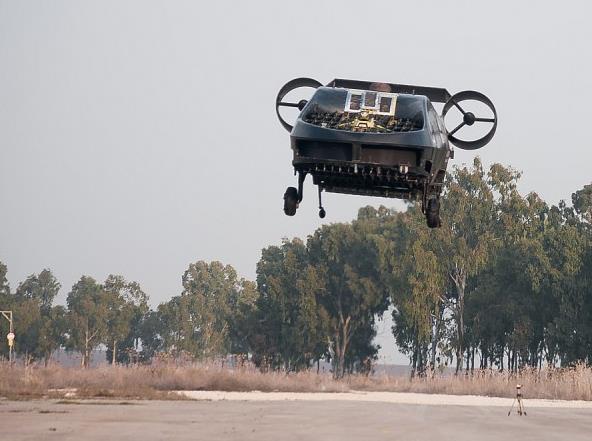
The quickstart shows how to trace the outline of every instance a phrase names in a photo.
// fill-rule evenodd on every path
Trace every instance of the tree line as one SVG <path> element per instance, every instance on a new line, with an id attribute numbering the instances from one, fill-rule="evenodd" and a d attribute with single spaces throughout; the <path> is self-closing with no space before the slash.
<path id="1" fill-rule="evenodd" d="M 478 158 L 472 166 L 455 167 L 447 177 L 442 198 L 442 228 L 427 230 L 419 205 L 410 201 L 405 211 L 368 207 L 362 208 L 353 222 L 323 225 L 305 239 L 295 238 L 263 249 L 257 267 L 255 282 L 240 278 L 230 264 L 200 261 L 190 264 L 182 276 L 182 292 L 151 310 L 141 285 L 114 274 L 101 283 L 85 275 L 71 287 L 65 306 L 52 304 L 61 286 L 49 269 L 30 276 L 12 291 L 6 281 L 6 266 L 0 262 L 0 308 L 15 311 L 16 350 L 25 360 L 48 360 L 57 347 L 80 352 L 83 366 L 88 366 L 91 350 L 104 344 L 111 363 L 148 362 L 157 354 L 186 355 L 202 360 L 239 354 L 263 369 L 301 370 L 311 368 L 324 360 L 330 362 L 336 378 L 351 372 L 369 372 L 377 356 L 375 321 L 388 310 L 393 315 L 393 334 L 399 349 L 409 357 L 413 375 L 450 365 L 457 371 L 489 368 L 516 371 L 524 367 L 565 366 L 581 362 L 592 363 L 592 183 L 573 193 L 571 203 L 548 204 L 535 193 L 523 195 L 518 191 L 520 172 L 496 163 L 486 170 Z M 6 341 L 0 342 L 0 352 L 6 354 Z"/>

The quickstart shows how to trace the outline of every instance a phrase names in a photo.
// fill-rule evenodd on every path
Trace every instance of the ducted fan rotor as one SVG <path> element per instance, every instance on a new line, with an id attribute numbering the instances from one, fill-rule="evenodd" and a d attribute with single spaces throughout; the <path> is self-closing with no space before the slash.
<path id="1" fill-rule="evenodd" d="M 303 99 L 297 102 L 287 102 L 283 101 L 284 97 L 293 90 L 306 87 L 315 89 L 323 85 L 316 80 L 309 78 L 296 78 L 285 84 L 280 90 L 276 99 L 276 113 L 281 124 L 287 131 L 291 132 L 293 125 L 287 123 L 280 113 L 280 107 L 290 107 L 299 109 L 301 111 L 306 105 L 308 101 Z"/>
<path id="2" fill-rule="evenodd" d="M 450 109 L 454 107 L 462 114 L 462 122 L 453 129 L 448 132 L 448 138 L 451 143 L 457 147 L 466 150 L 475 150 L 483 147 L 490 142 L 496 132 L 497 124 L 497 113 L 495 107 L 489 98 L 480 92 L 472 91 L 462 91 L 452 96 L 445 104 L 442 111 L 442 117 L 444 118 Z M 488 124 L 492 126 L 485 135 L 475 140 L 465 140 L 457 137 L 457 133 L 465 126 L 472 126 L 475 124 Z M 491 111 L 494 117 L 480 117 L 471 112 L 464 110 L 460 103 L 468 101 L 475 101 L 485 104 Z"/>

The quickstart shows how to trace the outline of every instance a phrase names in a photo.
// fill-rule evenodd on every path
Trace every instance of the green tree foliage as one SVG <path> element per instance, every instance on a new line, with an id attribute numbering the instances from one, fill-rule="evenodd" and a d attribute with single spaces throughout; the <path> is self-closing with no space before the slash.
<path id="1" fill-rule="evenodd" d="M 592 184 L 588 184 L 581 189 L 577 191 L 572 195 L 572 199 L 573 207 L 575 211 L 588 225 L 592 224 Z"/>
<path id="2" fill-rule="evenodd" d="M 158 310 L 160 332 L 146 339 L 151 342 L 153 351 L 162 342 L 162 346 L 173 352 L 185 351 L 199 358 L 208 358 L 226 355 L 234 351 L 239 352 L 246 350 L 246 335 L 249 331 L 249 325 L 244 322 L 250 320 L 250 312 L 256 300 L 256 292 L 252 283 L 238 277 L 236 272 L 232 266 L 216 262 L 199 261 L 189 265 L 182 278 L 183 290 L 180 296 L 175 296 L 168 302 L 159 305 Z M 155 318 L 151 317 L 150 328 L 156 328 Z M 145 325 L 144 332 L 149 331 Z"/>
<path id="3" fill-rule="evenodd" d="M 0 260 L 0 302 L 7 302 L 10 294 L 10 287 L 7 278 L 7 271 L 8 273 L 7 266 Z"/>
<path id="4" fill-rule="evenodd" d="M 375 315 L 383 312 L 388 304 L 388 295 L 380 277 L 380 263 L 381 241 L 370 222 L 355 222 L 351 224 L 336 224 L 322 227 L 310 236 L 306 244 L 299 239 L 285 240 L 281 246 L 272 246 L 264 249 L 257 267 L 257 279 L 260 295 L 258 303 L 258 327 L 252 345 L 257 361 L 270 367 L 294 370 L 309 366 L 322 358 L 331 359 L 334 375 L 338 378 L 355 369 L 364 370 L 375 356 L 378 349 L 372 344 L 375 333 Z"/>
<path id="5" fill-rule="evenodd" d="M 476 357 L 480 368 L 495 366 L 517 370 L 524 366 L 542 366 L 543 362 L 569 364 L 581 361 L 591 362 L 590 337 L 592 319 L 589 258 L 591 238 L 589 220 L 591 185 L 574 193 L 571 208 L 564 203 L 550 207 L 533 192 L 524 196 L 517 191 L 520 173 L 499 164 L 492 165 L 486 173 L 478 158 L 472 167 L 455 168 L 447 178 L 442 201 L 442 229 L 430 230 L 423 227 L 423 218 L 416 204 L 411 204 L 405 213 L 393 213 L 367 208 L 360 211 L 359 220 L 372 223 L 390 243 L 381 275 L 390 288 L 394 322 L 393 332 L 399 348 L 409 355 L 414 372 L 423 370 L 428 356 L 433 367 L 440 356 L 456 362 L 456 370 L 474 368 Z"/>
<path id="6" fill-rule="evenodd" d="M 51 307 L 55 298 L 58 293 L 61 286 L 50 270 L 45 269 L 38 274 L 39 275 L 34 274 L 30 276 L 17 287 L 16 296 L 23 300 L 32 300 L 38 305 L 41 310 L 48 311 Z"/>
<path id="7" fill-rule="evenodd" d="M 379 348 L 374 344 L 376 321 L 390 306 L 394 323 L 392 330 L 399 349 L 409 357 L 413 375 L 424 375 L 428 369 L 454 363 L 456 371 L 492 368 L 515 371 L 524 367 L 567 366 L 582 362 L 592 363 L 592 183 L 571 194 L 571 205 L 563 201 L 550 206 L 535 193 L 519 193 L 520 172 L 497 163 L 486 169 L 478 158 L 472 165 L 453 168 L 447 177 L 442 195 L 442 228 L 428 230 L 418 202 L 411 201 L 404 212 L 364 206 L 354 222 L 325 225 L 313 232 L 305 241 L 297 238 L 264 248 L 257 266 L 257 283 L 240 278 L 229 264 L 199 261 L 190 265 L 182 275 L 182 292 L 150 311 L 147 297 L 138 283 L 111 274 L 102 285 L 85 275 L 73 287 L 67 298 L 67 308 L 52 305 L 60 285 L 48 269 L 28 277 L 12 294 L 6 277 L 7 267 L 0 262 L 0 307 L 15 311 L 16 351 L 23 360 L 47 359 L 61 345 L 81 352 L 83 366 L 88 366 L 91 350 L 103 343 L 107 348 L 110 362 L 148 361 L 159 352 L 190 355 L 197 358 L 227 357 L 231 353 L 250 359 L 263 369 L 294 371 L 319 366 L 320 359 L 330 361 L 337 379 L 350 372 L 369 372 Z M 2 340 L 0 350 L 7 349 Z"/>
<path id="8" fill-rule="evenodd" d="M 230 306 L 231 314 L 229 318 L 230 322 L 229 327 L 230 349 L 230 353 L 247 355 L 250 351 L 250 342 L 256 328 L 256 324 L 254 321 L 257 311 L 257 302 L 259 295 L 255 282 L 242 279 L 238 283 L 238 289 L 232 291 L 231 301 Z"/>
<path id="9" fill-rule="evenodd" d="M 149 362 L 157 353 L 165 350 L 163 337 L 164 331 L 163 320 L 160 308 L 156 311 L 149 310 L 139 325 L 139 330 L 138 335 L 142 348 L 139 354 L 139 360 L 143 362 Z"/>

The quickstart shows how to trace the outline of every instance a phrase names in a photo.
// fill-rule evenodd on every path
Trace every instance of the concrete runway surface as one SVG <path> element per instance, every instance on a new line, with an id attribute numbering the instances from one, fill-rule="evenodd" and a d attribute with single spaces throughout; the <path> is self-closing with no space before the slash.
<path id="1" fill-rule="evenodd" d="M 487 406 L 429 405 L 355 401 L 228 401 L 163 401 L 87 400 L 73 401 L 37 400 L 33 401 L 0 401 L 0 439 L 9 441 L 30 440 L 87 440 L 91 441 L 122 440 L 253 440 L 261 441 L 298 440 L 350 440 L 363 441 L 386 440 L 425 441 L 505 440 L 520 441 L 535 440 L 588 441 L 592 439 L 592 408 L 528 408 L 528 399 L 525 403 L 528 416 L 507 415 L 508 408 Z"/>

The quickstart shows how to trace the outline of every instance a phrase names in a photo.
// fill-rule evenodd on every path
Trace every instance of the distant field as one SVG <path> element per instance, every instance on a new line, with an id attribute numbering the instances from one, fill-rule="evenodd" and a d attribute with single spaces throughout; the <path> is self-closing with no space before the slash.
<path id="1" fill-rule="evenodd" d="M 173 391 L 199 390 L 207 391 L 319 392 L 375 391 L 406 392 L 458 395 L 480 395 L 496 397 L 514 397 L 516 383 L 522 384 L 524 397 L 531 398 L 592 401 L 592 369 L 582 366 L 572 369 L 562 369 L 535 371 L 524 371 L 515 375 L 493 371 L 476 371 L 472 374 L 433 376 L 411 379 L 406 375 L 377 374 L 369 376 L 351 375 L 340 381 L 334 380 L 329 373 L 318 373 L 311 371 L 297 373 L 275 372 L 262 373 L 252 366 L 232 369 L 213 363 L 197 363 L 180 366 L 170 364 L 155 366 L 105 366 L 91 369 L 31 366 L 27 367 L 0 364 L 0 396 L 12 399 L 21 399 L 47 397 L 58 398 L 95 398 L 100 397 L 150 399 L 183 399 Z"/>

